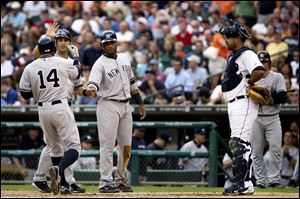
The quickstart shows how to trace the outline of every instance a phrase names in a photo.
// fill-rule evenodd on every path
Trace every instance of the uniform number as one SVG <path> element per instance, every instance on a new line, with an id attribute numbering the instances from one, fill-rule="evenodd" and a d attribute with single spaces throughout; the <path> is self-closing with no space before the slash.
<path id="1" fill-rule="evenodd" d="M 57 71 L 56 69 L 52 69 L 47 76 L 46 79 L 47 82 L 54 82 L 53 87 L 58 87 L 60 86 L 59 82 L 59 78 L 57 76 Z M 46 88 L 46 86 L 44 82 L 44 78 L 43 71 L 38 71 L 38 74 L 40 78 L 40 84 L 41 82 L 40 89 L 42 89 Z"/>

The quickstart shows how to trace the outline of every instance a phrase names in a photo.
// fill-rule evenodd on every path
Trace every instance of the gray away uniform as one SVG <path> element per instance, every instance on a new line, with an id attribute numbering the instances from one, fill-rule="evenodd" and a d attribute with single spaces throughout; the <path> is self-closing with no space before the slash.
<path id="1" fill-rule="evenodd" d="M 270 184 L 279 183 L 280 179 L 280 173 L 282 166 L 282 156 L 281 152 L 282 136 L 282 132 L 280 118 L 279 119 L 280 106 L 278 103 L 273 105 L 260 106 L 258 116 L 254 122 L 251 135 L 252 154 L 253 160 L 253 166 L 254 174 L 257 180 L 257 183 L 266 187 Z M 257 82 L 257 84 L 261 85 L 267 88 L 271 91 L 276 91 L 277 93 L 281 91 L 286 91 L 285 81 L 282 74 L 271 71 L 270 70 L 268 75 Z M 268 141 L 269 145 L 270 156 L 271 160 L 268 169 L 264 164 L 263 156 L 264 156 L 263 152 L 265 147 L 265 142 Z"/>
<path id="2" fill-rule="evenodd" d="M 125 173 L 130 156 L 130 147 L 132 139 L 132 113 L 131 115 L 132 108 L 128 102 L 128 99 L 131 98 L 130 91 L 130 86 L 135 83 L 135 78 L 131 69 L 130 64 L 119 56 L 115 60 L 102 55 L 94 64 L 91 71 L 88 84 L 92 85 L 96 88 L 98 97 L 97 116 L 98 135 L 100 147 L 100 172 L 101 176 L 99 188 L 112 184 L 113 158 L 113 151 L 116 138 L 121 148 L 120 149 L 118 157 L 117 170 L 117 174 L 115 180 L 116 185 L 122 184 L 123 182 L 127 182 L 125 175 Z M 121 102 L 115 100 L 126 100 Z"/>

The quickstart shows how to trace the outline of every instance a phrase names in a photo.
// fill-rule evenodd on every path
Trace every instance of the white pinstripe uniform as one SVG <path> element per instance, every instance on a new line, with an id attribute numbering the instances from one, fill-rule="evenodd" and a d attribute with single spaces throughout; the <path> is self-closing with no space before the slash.
<path id="1" fill-rule="evenodd" d="M 115 179 L 116 185 L 126 182 L 125 172 L 130 156 L 125 150 L 131 150 L 126 148 L 125 145 L 130 147 L 132 138 L 132 117 L 131 113 L 132 109 L 127 99 L 131 98 L 130 92 L 131 86 L 135 82 L 135 78 L 131 69 L 130 64 L 119 56 L 115 60 L 104 55 L 102 55 L 94 64 L 90 74 L 88 86 L 92 85 L 96 88 L 98 97 L 97 116 L 98 134 L 100 146 L 100 170 L 101 176 L 99 188 L 112 184 L 113 157 L 112 157 L 116 138 L 120 147 L 117 166 L 117 175 Z M 121 103 L 115 100 L 126 100 Z"/>

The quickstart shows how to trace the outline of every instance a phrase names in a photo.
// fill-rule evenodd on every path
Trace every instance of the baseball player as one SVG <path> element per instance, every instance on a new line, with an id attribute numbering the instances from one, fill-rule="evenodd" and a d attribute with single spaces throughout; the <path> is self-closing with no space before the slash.
<path id="1" fill-rule="evenodd" d="M 233 20 L 229 20 L 224 23 L 220 29 L 220 32 L 224 37 L 228 50 L 232 51 L 228 57 L 226 67 L 221 85 L 225 100 L 229 103 L 227 105 L 231 132 L 229 146 L 233 154 L 233 173 L 234 183 L 229 187 L 224 190 L 223 194 L 233 195 L 242 194 L 253 194 L 254 190 L 252 182 L 250 181 L 251 171 L 251 161 L 250 157 L 251 153 L 250 138 L 251 129 L 258 112 L 258 104 L 257 104 L 249 98 L 246 92 L 246 87 L 251 86 L 265 75 L 265 69 L 254 51 L 244 45 L 244 42 L 251 37 L 245 28 L 238 22 Z"/>
<path id="2" fill-rule="evenodd" d="M 256 180 L 256 186 L 260 188 L 264 188 L 268 186 L 273 187 L 279 186 L 280 180 L 280 173 L 282 162 L 281 146 L 282 140 L 282 133 L 281 124 L 279 116 L 280 108 L 280 104 L 284 104 L 287 100 L 287 90 L 285 84 L 284 78 L 282 74 L 270 70 L 271 66 L 271 62 L 270 55 L 267 51 L 260 51 L 257 55 L 260 61 L 263 63 L 266 70 L 266 74 L 256 83 L 267 88 L 272 92 L 273 103 L 268 105 L 263 106 L 259 106 L 259 110 L 258 115 L 254 122 L 251 134 L 252 157 L 253 159 L 253 169 Z M 270 163 L 268 168 L 264 165 L 263 154 L 265 146 L 267 140 L 269 144 L 270 159 L 271 157 Z"/>
<path id="3" fill-rule="evenodd" d="M 74 80 L 80 78 L 80 71 L 79 62 L 65 59 L 54 55 L 55 51 L 55 44 L 53 39 L 45 35 L 42 35 L 38 42 L 38 48 L 40 53 L 42 54 L 40 58 L 34 61 L 25 68 L 20 81 L 19 86 L 22 97 L 27 100 L 33 97 L 36 102 L 37 102 L 40 125 L 44 133 L 44 140 L 50 149 L 50 154 L 52 163 L 54 166 L 49 169 L 51 177 L 51 191 L 56 195 L 60 192 L 63 194 L 70 194 L 69 185 L 66 181 L 64 174 L 64 170 L 78 159 L 81 149 L 78 130 L 76 126 L 76 122 L 71 109 L 68 105 L 68 99 L 69 87 L 67 86 L 69 79 Z M 60 187 L 58 180 L 60 176 Z"/>
<path id="4" fill-rule="evenodd" d="M 126 192 L 133 192 L 132 188 L 127 184 L 127 180 L 125 173 L 131 153 L 132 129 L 132 118 L 131 111 L 132 109 L 129 103 L 129 99 L 132 97 L 139 105 L 140 119 L 144 119 L 146 114 L 131 67 L 129 61 L 123 59 L 117 55 L 117 38 L 115 32 L 109 30 L 102 32 L 101 39 L 101 43 L 104 50 L 104 54 L 93 65 L 89 78 L 87 90 L 97 93 L 98 98 L 97 115 L 97 122 L 100 147 L 100 172 L 101 176 L 100 180 L 99 189 L 100 193 L 113 193 L 121 191 Z M 113 151 L 116 139 L 120 147 L 117 166 L 117 174 L 115 178 L 115 186 L 112 179 L 113 161 Z"/>
<path id="5" fill-rule="evenodd" d="M 40 191 L 46 193 L 51 191 L 47 184 L 46 175 L 49 169 L 52 165 L 50 157 L 50 150 L 47 144 L 43 149 L 40 158 L 38 168 L 34 176 L 32 185 Z M 48 30 L 46 34 L 51 37 L 55 38 L 56 48 L 56 52 L 55 56 L 61 57 L 69 60 L 73 62 L 74 60 L 69 57 L 68 54 L 69 51 L 67 47 L 70 45 L 71 40 L 71 36 L 70 32 L 65 29 L 60 29 L 56 32 L 58 26 L 54 22 Z M 68 101 L 70 105 L 72 99 L 73 91 L 79 95 L 87 95 L 84 92 L 84 87 L 82 86 L 82 82 L 80 78 L 78 79 L 68 81 L 69 91 Z M 72 167 L 68 167 L 65 171 L 66 180 L 70 184 L 71 192 L 74 193 L 84 193 L 86 190 L 75 183 L 75 179 L 73 176 L 73 172 Z M 34 48 L 33 54 L 37 59 L 40 55 L 39 51 L 38 48 Z"/>

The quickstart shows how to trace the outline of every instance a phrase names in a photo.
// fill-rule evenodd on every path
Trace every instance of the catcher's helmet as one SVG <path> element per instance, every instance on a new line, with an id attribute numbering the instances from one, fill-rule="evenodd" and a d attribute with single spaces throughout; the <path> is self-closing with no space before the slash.
<path id="1" fill-rule="evenodd" d="M 50 37 L 44 34 L 45 35 L 42 35 L 38 41 L 38 47 L 40 54 L 44 54 L 53 53 L 56 51 L 54 40 Z"/>
<path id="2" fill-rule="evenodd" d="M 71 41 L 71 34 L 68 30 L 64 29 L 60 29 L 56 32 L 55 39 L 64 38 L 65 38 Z"/>
<path id="3" fill-rule="evenodd" d="M 225 22 L 220 29 L 219 32 L 229 38 L 232 37 L 240 37 L 241 40 L 244 41 L 251 38 L 250 34 L 248 32 L 245 27 L 244 27 L 238 22 L 234 20 L 230 19 Z"/>
<path id="4" fill-rule="evenodd" d="M 110 30 L 107 30 L 103 32 L 101 36 L 101 43 L 104 44 L 106 42 L 114 41 L 115 42 L 117 41 L 117 37 L 114 31 Z"/>
<path id="5" fill-rule="evenodd" d="M 266 51 L 259 51 L 257 54 L 258 57 L 261 62 L 270 62 L 271 61 L 270 56 L 270 54 Z"/>

